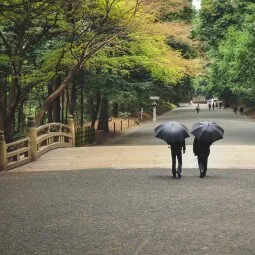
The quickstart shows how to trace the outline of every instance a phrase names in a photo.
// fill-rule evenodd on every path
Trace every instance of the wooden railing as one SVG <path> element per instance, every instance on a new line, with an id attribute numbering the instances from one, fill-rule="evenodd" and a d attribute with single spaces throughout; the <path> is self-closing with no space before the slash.
<path id="1" fill-rule="evenodd" d="M 31 161 L 35 161 L 38 157 L 51 150 L 57 148 L 70 147 L 75 146 L 75 136 L 74 125 L 72 116 L 69 116 L 68 121 L 68 125 L 60 123 L 51 123 L 35 128 L 35 122 L 33 118 L 28 118 L 27 129 L 27 137 L 23 139 L 10 143 L 6 144 L 3 131 L 0 131 L 0 171 L 8 170 L 22 165 L 27 163 Z"/>
<path id="2" fill-rule="evenodd" d="M 29 138 L 28 137 L 11 143 L 9 143 L 6 145 L 7 157 L 7 169 L 11 169 L 16 167 L 27 163 L 31 161 L 31 151 Z"/>
<path id="3" fill-rule="evenodd" d="M 37 128 L 37 157 L 39 157 L 45 153 L 53 149 L 63 147 L 71 147 L 73 143 L 73 137 L 69 126 L 59 123 L 51 123 L 43 125 Z"/>

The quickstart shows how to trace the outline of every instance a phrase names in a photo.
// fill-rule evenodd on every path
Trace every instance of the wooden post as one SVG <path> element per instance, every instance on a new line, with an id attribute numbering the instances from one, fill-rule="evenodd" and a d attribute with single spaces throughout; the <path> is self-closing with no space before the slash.
<path id="1" fill-rule="evenodd" d="M 27 125 L 27 136 L 28 136 L 30 140 L 30 144 L 31 156 L 32 161 L 36 161 L 37 159 L 37 130 L 35 125 L 35 121 L 33 117 L 29 116 L 28 118 Z"/>
<path id="2" fill-rule="evenodd" d="M 140 118 L 141 122 L 143 119 L 143 107 L 141 107 Z"/>
<path id="3" fill-rule="evenodd" d="M 75 130 L 73 116 L 69 114 L 68 117 L 68 125 L 70 128 L 72 136 L 72 146 L 75 147 Z"/>
<path id="4" fill-rule="evenodd" d="M 121 132 L 122 130 L 122 120 L 121 122 Z"/>
<path id="5" fill-rule="evenodd" d="M 115 132 L 115 122 L 114 124 L 114 134 Z"/>
<path id="6" fill-rule="evenodd" d="M 1 129 L 0 131 L 0 171 L 6 171 L 7 169 L 7 149 L 5 140 L 4 133 Z"/>

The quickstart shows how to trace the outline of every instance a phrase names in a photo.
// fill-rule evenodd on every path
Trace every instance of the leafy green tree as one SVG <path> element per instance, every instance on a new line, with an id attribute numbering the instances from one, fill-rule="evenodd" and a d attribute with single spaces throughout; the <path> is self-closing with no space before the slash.
<path id="1" fill-rule="evenodd" d="M 157 87 L 157 93 L 162 94 L 162 99 L 168 91 L 167 84 L 176 85 L 180 80 L 188 75 L 193 75 L 200 70 L 199 61 L 195 60 L 191 61 L 183 58 L 182 54 L 168 46 L 166 42 L 170 27 L 172 31 L 176 31 L 176 25 L 171 27 L 166 25 L 162 25 L 152 20 L 150 14 L 144 19 L 140 20 L 140 25 L 131 33 L 123 35 L 119 35 L 110 45 L 106 45 L 100 52 L 95 55 L 87 62 L 85 67 L 87 71 L 94 70 L 94 75 L 86 81 L 88 85 L 86 93 L 90 95 L 89 102 L 99 102 L 92 97 L 98 98 L 98 93 L 116 104 L 122 105 L 124 101 L 127 105 L 132 105 L 132 110 L 136 109 L 138 111 L 141 105 L 150 105 L 149 95 L 152 95 Z M 99 109 L 98 104 L 91 103 L 90 109 Z M 93 117 L 99 111 L 93 111 Z M 181 25 L 177 28 L 181 31 Z M 170 99 L 167 95 L 166 100 Z M 94 126 L 94 117 L 92 122 Z M 102 119 L 106 121 L 107 117 Z M 108 127 L 105 124 L 101 126 Z"/>
<path id="2" fill-rule="evenodd" d="M 199 18 L 200 23 L 198 27 L 199 33 L 198 31 L 199 39 L 205 42 L 206 49 L 211 49 L 216 50 L 219 44 L 224 38 L 229 27 L 234 25 L 239 28 L 242 23 L 246 5 L 246 1 L 232 0 L 221 0 L 217 1 L 207 0 L 202 0 L 202 7 L 199 13 L 200 20 Z"/>
<path id="3" fill-rule="evenodd" d="M 243 97 L 244 100 L 251 98 L 254 98 L 255 93 L 254 80 L 255 76 L 254 72 L 255 68 L 255 52 L 254 54 L 255 36 L 254 29 L 252 23 L 248 22 L 249 23 L 245 23 L 241 31 L 231 27 L 228 31 L 226 38 L 219 47 L 218 53 L 217 60 L 214 65 L 214 72 L 217 72 L 217 76 L 213 76 L 218 80 L 219 85 L 231 88 L 233 93 Z"/>
<path id="4" fill-rule="evenodd" d="M 58 19 L 58 14 L 59 8 L 49 1 L 8 1 L 2 0 L 0 10 L 0 65 L 7 67 L 8 71 L 2 75 L 8 87 L 7 89 L 8 93 L 2 94 L 5 107 L 0 107 L 0 128 L 5 131 L 7 141 L 11 140 L 14 127 L 15 112 L 20 104 L 25 100 L 27 93 L 35 84 L 28 82 L 24 79 L 24 75 L 29 74 L 34 59 L 32 57 L 36 47 L 43 40 L 52 33 Z"/>
<path id="5" fill-rule="evenodd" d="M 171 3 L 164 0 L 145 1 L 141 0 L 81 0 L 73 2 L 69 1 L 35 1 L 7 0 L 1 2 L 0 33 L 0 65 L 2 70 L 1 77 L 0 100 L 0 128 L 4 129 L 7 137 L 7 141 L 11 140 L 14 128 L 15 116 L 18 112 L 23 112 L 22 108 L 28 100 L 35 106 L 40 107 L 37 117 L 37 123 L 41 123 L 48 110 L 48 121 L 60 115 L 60 95 L 62 104 L 62 117 L 65 103 L 70 106 L 70 112 L 74 113 L 76 108 L 82 124 L 84 116 L 83 111 L 85 99 L 96 105 L 93 109 L 93 123 L 99 110 L 99 104 L 104 94 L 109 102 L 114 101 L 119 104 L 123 101 L 129 101 L 126 103 L 139 105 L 141 101 L 149 104 L 149 96 L 155 89 L 163 95 L 165 90 L 164 86 L 176 85 L 186 77 L 192 75 L 196 75 L 201 69 L 199 60 L 193 59 L 195 55 L 190 50 L 192 43 L 188 38 L 188 28 L 189 13 L 181 13 L 181 7 L 190 8 L 191 0 L 177 0 Z M 81 83 L 77 78 L 83 69 L 87 74 Z M 171 17 L 172 23 L 162 21 L 167 15 Z M 178 25 L 176 21 L 181 19 L 186 22 Z M 162 9 L 166 10 L 165 15 L 159 16 Z M 97 86 L 93 86 L 93 79 L 98 81 Z M 85 90 L 92 85 L 91 92 Z M 69 83 L 73 88 L 68 89 Z M 164 4 L 169 8 L 164 9 Z M 56 112 L 52 115 L 53 108 Z M 66 107 L 65 113 L 69 112 Z"/>
<path id="6" fill-rule="evenodd" d="M 11 76 L 9 85 L 9 95 L 6 105 L 0 112 L 1 128 L 5 130 L 7 141 L 11 140 L 14 126 L 15 113 L 18 106 L 24 99 L 28 93 L 35 85 L 39 78 L 45 76 L 44 80 L 46 84 L 47 78 L 52 79 L 62 71 L 63 65 L 67 65 L 68 73 L 60 85 L 46 100 L 42 105 L 42 109 L 38 114 L 38 122 L 41 122 L 45 112 L 56 98 L 60 95 L 79 70 L 83 67 L 85 62 L 98 51 L 120 34 L 127 31 L 130 27 L 131 22 L 140 4 L 140 1 L 131 1 L 127 4 L 122 0 L 112 0 L 96 1 L 84 0 L 73 2 L 60 0 L 56 2 L 46 1 L 16 1 L 2 1 L 1 5 L 0 32 L 0 43 L 1 59 L 10 71 L 4 78 Z M 43 60 L 50 60 L 55 56 L 55 61 L 44 62 L 39 60 L 40 54 Z M 52 68 L 49 73 L 45 74 L 48 66 Z M 7 93 L 0 92 L 5 96 Z"/>
<path id="7" fill-rule="evenodd" d="M 66 10 L 67 21 L 70 27 L 70 34 L 69 53 L 71 56 L 69 71 L 67 75 L 63 80 L 58 89 L 45 100 L 40 111 L 37 116 L 37 122 L 40 123 L 49 105 L 65 89 L 75 76 L 78 71 L 81 70 L 90 58 L 120 35 L 125 34 L 131 29 L 134 24 L 135 18 L 141 4 L 141 1 L 130 0 L 127 5 L 127 2 L 123 0 L 103 0 L 93 1 L 83 0 L 72 4 L 68 3 Z"/>
<path id="8" fill-rule="evenodd" d="M 207 66 L 209 76 L 205 79 L 206 83 L 206 90 L 209 95 L 216 95 L 232 103 L 238 103 L 238 101 L 250 101 L 254 96 L 254 39 L 254 16 L 255 6 L 253 1 L 214 1 L 206 0 L 202 2 L 202 8 L 199 15 L 199 26 L 196 32 L 200 38 L 204 43 L 207 55 L 210 59 Z"/>
<path id="9" fill-rule="evenodd" d="M 192 0 L 170 0 L 172 1 L 166 0 L 162 0 L 158 1 L 154 1 L 156 2 L 157 15 L 157 18 L 162 21 L 170 22 L 174 21 L 175 22 L 191 22 L 194 12 L 192 6 Z"/>

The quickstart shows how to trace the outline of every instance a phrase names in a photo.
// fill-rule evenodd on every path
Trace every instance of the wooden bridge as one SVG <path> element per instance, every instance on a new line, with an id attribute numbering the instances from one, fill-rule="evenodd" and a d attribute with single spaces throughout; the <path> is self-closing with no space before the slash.
<path id="1" fill-rule="evenodd" d="M 60 123 L 49 123 L 36 128 L 35 124 L 35 120 L 29 116 L 27 126 L 27 137 L 23 139 L 10 143 L 6 144 L 3 131 L 0 131 L 0 171 L 10 170 L 14 168 L 36 160 L 45 153 L 56 148 L 73 147 L 75 146 L 75 137 L 76 135 L 73 118 L 71 115 L 68 117 L 68 121 L 67 125 Z M 94 129 L 87 127 L 82 129 L 87 133 L 95 135 Z M 84 143 L 86 139 L 85 135 L 81 135 L 82 133 L 80 128 L 78 134 L 81 139 L 79 141 L 79 145 L 82 141 Z"/>

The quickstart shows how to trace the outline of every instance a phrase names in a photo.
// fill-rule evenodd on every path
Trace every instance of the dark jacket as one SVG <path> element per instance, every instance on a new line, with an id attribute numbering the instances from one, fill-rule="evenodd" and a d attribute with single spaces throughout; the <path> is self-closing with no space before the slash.
<path id="1" fill-rule="evenodd" d="M 179 143 L 172 143 L 168 144 L 171 146 L 171 151 L 175 153 L 177 153 L 181 151 L 183 148 L 183 152 L 185 152 L 186 149 L 185 140 L 183 142 Z"/>
<path id="2" fill-rule="evenodd" d="M 210 154 L 210 147 L 211 143 L 199 142 L 196 137 L 194 140 L 193 147 L 193 151 L 195 155 L 201 156 L 205 156 Z"/>

